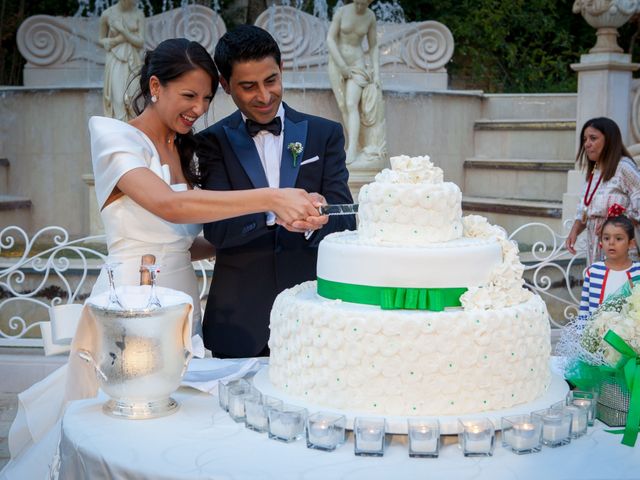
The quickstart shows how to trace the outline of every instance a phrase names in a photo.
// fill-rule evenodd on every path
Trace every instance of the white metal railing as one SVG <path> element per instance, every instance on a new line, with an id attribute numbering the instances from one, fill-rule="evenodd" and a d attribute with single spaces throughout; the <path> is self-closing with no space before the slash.
<path id="1" fill-rule="evenodd" d="M 520 234 L 530 229 L 538 229 L 543 233 L 533 238 L 541 238 L 531 246 L 530 252 L 521 253 L 521 260 L 525 266 L 525 284 L 544 299 L 548 306 L 552 303 L 556 306 L 561 307 L 562 314 L 551 315 L 551 322 L 553 326 L 560 328 L 577 315 L 580 301 L 580 286 L 572 283 L 572 273 L 582 279 L 586 265 L 583 265 L 584 259 L 584 241 L 577 242 L 577 254 L 573 255 L 565 249 L 564 245 L 567 235 L 558 234 L 546 224 L 538 222 L 522 225 L 509 235 L 509 239 L 517 241 Z M 569 220 L 564 223 L 563 230 L 568 231 L 568 227 L 573 220 Z"/>
<path id="2" fill-rule="evenodd" d="M 48 313 L 49 307 L 63 304 L 82 303 L 82 296 L 88 296 L 93 285 L 92 275 L 96 276 L 107 256 L 98 249 L 98 245 L 105 245 L 105 235 L 88 236 L 78 239 L 72 239 L 64 228 L 56 226 L 45 227 L 31 237 L 21 228 L 16 226 L 9 226 L 0 231 L 0 346 L 42 346 L 43 342 L 39 330 L 38 323 L 49 319 Z M 213 263 L 207 260 L 193 262 L 200 284 L 200 299 L 206 295 Z M 19 246 L 22 251 L 17 257 L 2 257 L 4 253 Z M 39 252 L 38 248 L 40 243 L 46 243 L 47 248 Z"/>
<path id="3" fill-rule="evenodd" d="M 91 245 L 104 244 L 104 235 L 72 239 L 64 228 L 56 226 L 43 228 L 30 238 L 24 230 L 16 226 L 9 226 L 0 231 L 0 346 L 42 346 L 43 342 L 37 324 L 48 319 L 48 307 L 63 304 L 82 303 L 83 297 L 89 295 L 92 285 L 92 275 L 96 274 L 107 256 Z M 525 284 L 549 303 L 560 307 L 562 312 L 551 317 L 553 326 L 561 327 L 577 313 L 579 301 L 579 287 L 572 285 L 571 273 L 578 258 L 569 254 L 563 247 L 565 236 L 559 235 L 544 223 L 529 223 L 515 230 L 509 238 L 517 241 L 519 235 L 530 229 L 540 229 L 542 233 L 529 252 L 521 254 L 528 280 Z M 207 260 L 193 263 L 199 278 L 201 299 L 207 294 L 213 264 Z M 24 250 L 17 257 L 9 258 L 2 255 L 18 245 L 24 246 Z M 42 239 L 47 241 L 47 248 L 41 251 L 36 250 Z M 578 269 L 577 273 L 582 274 L 583 269 Z"/>

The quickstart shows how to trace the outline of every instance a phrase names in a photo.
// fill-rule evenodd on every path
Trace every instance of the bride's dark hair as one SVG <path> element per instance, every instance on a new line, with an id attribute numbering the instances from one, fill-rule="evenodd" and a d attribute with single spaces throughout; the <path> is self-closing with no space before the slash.
<path id="1" fill-rule="evenodd" d="M 138 116 L 151 102 L 151 95 L 149 81 L 152 76 L 157 77 L 161 85 L 165 86 L 169 82 L 177 79 L 187 72 L 197 69 L 203 69 L 211 78 L 211 92 L 215 95 L 219 81 L 218 73 L 212 57 L 201 44 L 182 38 L 164 40 L 155 49 L 146 52 L 144 63 L 140 70 L 139 91 L 133 100 L 132 105 L 134 111 Z M 183 174 L 190 185 L 196 185 L 199 180 L 194 157 L 196 143 L 192 132 L 185 134 L 177 134 L 175 142 L 179 155 Z"/>

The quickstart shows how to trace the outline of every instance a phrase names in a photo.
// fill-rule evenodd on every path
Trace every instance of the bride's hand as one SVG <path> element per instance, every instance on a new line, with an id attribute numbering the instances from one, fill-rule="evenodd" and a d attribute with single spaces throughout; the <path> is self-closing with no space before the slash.
<path id="1" fill-rule="evenodd" d="M 274 189 L 272 201 L 272 206 L 268 209 L 275 213 L 278 219 L 278 223 L 282 225 L 290 225 L 297 221 L 309 219 L 311 217 L 319 217 L 319 212 L 316 204 L 318 201 L 312 195 L 301 189 L 286 188 L 284 189 Z"/>

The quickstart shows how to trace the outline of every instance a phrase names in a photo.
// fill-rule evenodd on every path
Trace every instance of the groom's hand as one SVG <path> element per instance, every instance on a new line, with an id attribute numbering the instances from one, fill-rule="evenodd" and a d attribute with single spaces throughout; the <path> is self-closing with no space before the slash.
<path id="1" fill-rule="evenodd" d="M 329 218 L 327 215 L 319 215 L 310 216 L 303 220 L 296 220 L 289 224 L 283 223 L 278 223 L 288 230 L 295 233 L 304 233 L 317 230 L 323 227 L 328 222 Z M 316 208 L 327 204 L 325 198 L 320 194 L 314 192 L 309 194 L 312 198 L 313 203 Z"/>

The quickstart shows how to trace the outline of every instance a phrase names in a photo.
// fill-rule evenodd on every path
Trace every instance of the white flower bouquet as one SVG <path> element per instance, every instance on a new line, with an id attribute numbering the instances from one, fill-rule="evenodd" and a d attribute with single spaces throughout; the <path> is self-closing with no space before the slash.
<path id="1" fill-rule="evenodd" d="M 640 277 L 635 277 L 631 280 L 636 286 L 630 288 L 628 284 L 612 295 L 589 317 L 581 316 L 571 322 L 565 327 L 557 348 L 558 353 L 568 358 L 565 375 L 568 381 L 582 390 L 593 390 L 599 393 L 597 417 L 609 426 L 625 426 L 622 443 L 629 446 L 635 446 L 640 424 Z"/>

